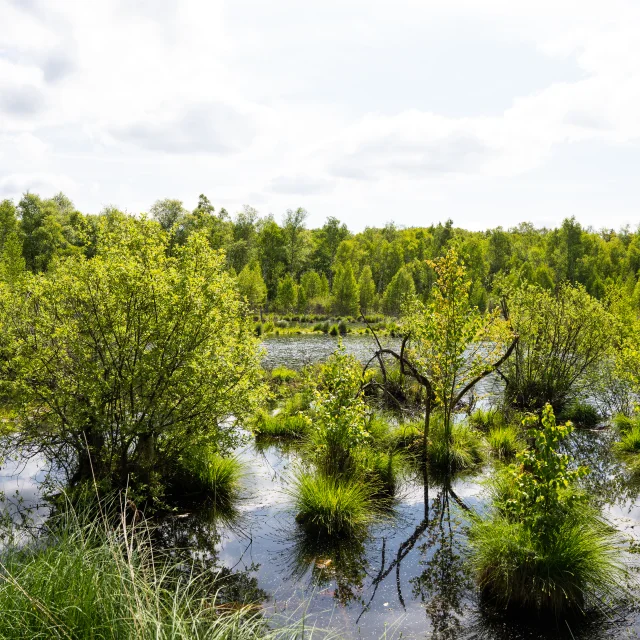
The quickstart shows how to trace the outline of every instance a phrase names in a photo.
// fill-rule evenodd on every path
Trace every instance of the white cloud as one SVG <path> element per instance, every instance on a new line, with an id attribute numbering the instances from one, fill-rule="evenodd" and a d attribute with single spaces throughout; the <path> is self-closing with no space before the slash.
<path id="1" fill-rule="evenodd" d="M 395 218 L 399 224 L 423 224 L 449 217 L 464 225 L 510 224 L 515 211 L 534 220 L 557 220 L 570 212 L 596 226 L 634 222 L 638 197 L 635 181 L 620 175 L 621 164 L 640 160 L 640 6 L 630 0 L 509 2 L 504 0 L 399 1 L 328 0 L 322 3 L 179 0 L 121 2 L 69 0 L 57 2 L 0 0 L 0 174 L 3 193 L 17 198 L 24 187 L 52 192 L 65 188 L 80 208 L 93 212 L 110 201 L 130 210 L 145 209 L 158 197 L 180 197 L 190 205 L 202 191 L 231 210 L 251 201 L 276 215 L 302 197 L 314 225 L 337 212 L 353 229 Z M 592 198 L 593 175 L 581 177 L 583 156 L 602 172 L 603 195 Z M 562 181 L 572 188 L 552 199 Z M 606 210 L 607 196 L 616 203 L 615 212 Z M 581 156 L 569 153 L 579 145 Z"/>

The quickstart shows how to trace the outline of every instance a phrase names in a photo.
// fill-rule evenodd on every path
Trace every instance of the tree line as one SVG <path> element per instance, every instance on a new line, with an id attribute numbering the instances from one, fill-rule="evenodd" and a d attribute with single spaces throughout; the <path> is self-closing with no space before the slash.
<path id="1" fill-rule="evenodd" d="M 307 224 L 308 214 L 304 208 L 288 209 L 278 222 L 273 215 L 262 216 L 250 206 L 231 216 L 224 208 L 216 209 L 205 195 L 200 195 L 196 208 L 189 212 L 178 199 L 157 200 L 146 214 L 170 236 L 166 252 L 173 254 L 196 232 L 205 236 L 211 248 L 224 250 L 226 269 L 236 276 L 238 287 L 253 309 L 281 313 L 309 313 L 354 316 L 360 312 L 398 315 L 404 298 L 414 293 L 425 302 L 429 299 L 436 276 L 429 263 L 454 246 L 471 275 L 471 302 L 484 312 L 493 296 L 505 287 L 532 284 L 553 291 L 566 282 L 582 285 L 591 296 L 602 300 L 612 288 L 622 292 L 639 308 L 640 233 L 626 227 L 620 230 L 583 228 L 574 218 L 566 218 L 557 229 L 537 228 L 527 222 L 506 230 L 500 227 L 478 232 L 454 227 L 452 220 L 423 227 L 401 228 L 392 223 L 353 234 L 337 217 L 329 217 L 321 228 L 309 229 Z M 46 271 L 54 260 L 73 255 L 95 256 L 99 239 L 98 229 L 101 218 L 134 217 L 107 206 L 100 214 L 83 214 L 62 192 L 49 200 L 27 192 L 17 204 L 7 199 L 0 203 L 0 268 L 4 278 L 13 278 L 24 269 L 35 273 Z"/>

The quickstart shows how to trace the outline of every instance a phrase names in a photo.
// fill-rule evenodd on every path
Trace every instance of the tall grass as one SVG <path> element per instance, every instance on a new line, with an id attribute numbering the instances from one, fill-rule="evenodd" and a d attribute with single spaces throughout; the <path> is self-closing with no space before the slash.
<path id="1" fill-rule="evenodd" d="M 429 454 L 429 464 L 440 470 L 461 471 L 476 466 L 484 460 L 484 443 L 481 434 L 465 421 L 453 424 L 451 430 L 451 438 L 447 444 L 443 421 L 439 417 L 432 421 L 429 436 L 428 450 Z"/>
<path id="2" fill-rule="evenodd" d="M 487 436 L 487 442 L 492 453 L 501 460 L 507 460 L 513 458 L 517 452 L 524 448 L 524 443 L 520 436 L 519 428 L 512 426 L 495 427 L 491 429 Z"/>
<path id="3" fill-rule="evenodd" d="M 557 534 L 543 544 L 533 531 L 500 515 L 479 522 L 473 527 L 470 539 L 472 568 L 483 596 L 498 609 L 521 610 L 536 614 L 566 615 L 602 606 L 622 596 L 624 592 L 625 569 L 620 560 L 619 542 L 612 536 L 610 528 L 588 507 L 583 507 L 579 513 L 570 513 L 561 525 Z"/>
<path id="4" fill-rule="evenodd" d="M 616 444 L 617 450 L 624 453 L 640 453 L 640 425 L 634 423 L 628 430 L 622 432 L 621 438 Z"/>
<path id="5" fill-rule="evenodd" d="M 374 498 L 377 489 L 374 483 L 367 483 L 359 478 L 332 477 L 319 473 L 300 473 L 295 478 L 289 491 L 297 511 L 296 520 L 308 531 L 328 536 L 350 536 L 360 534 L 378 517 L 378 511 Z"/>
<path id="6" fill-rule="evenodd" d="M 223 603 L 218 598 L 215 583 L 212 589 L 210 573 L 200 574 L 192 567 L 174 564 L 168 555 L 154 553 L 150 540 L 150 533 L 144 524 L 131 527 L 123 515 L 114 529 L 100 519 L 89 522 L 71 510 L 58 516 L 32 544 L 4 549 L 0 558 L 0 636 L 3 640 L 64 639 L 139 640 L 172 640 L 178 638 L 189 640 L 283 640 L 303 637 L 299 625 L 286 624 L 274 631 L 272 621 L 268 621 L 254 605 Z"/>
<path id="7" fill-rule="evenodd" d="M 185 478 L 179 478 L 176 485 L 179 490 L 194 494 L 204 494 L 212 499 L 215 505 L 226 508 L 231 507 L 240 495 L 242 478 L 244 474 L 244 468 L 241 462 L 235 457 L 223 457 L 213 451 L 204 449 L 190 451 L 185 458 L 184 466 L 189 472 Z"/>
<path id="8" fill-rule="evenodd" d="M 283 411 L 273 416 L 264 410 L 256 415 L 253 421 L 253 428 L 257 438 L 268 439 L 299 439 L 303 437 L 308 429 L 308 422 L 304 415 L 297 414 L 291 415 Z"/>

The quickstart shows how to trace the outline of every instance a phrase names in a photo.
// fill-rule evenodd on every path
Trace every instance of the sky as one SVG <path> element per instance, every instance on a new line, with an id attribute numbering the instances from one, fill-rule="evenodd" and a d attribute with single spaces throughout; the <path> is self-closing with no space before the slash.
<path id="1" fill-rule="evenodd" d="M 452 218 L 456 226 L 477 230 L 527 221 L 552 228 L 569 216 L 597 229 L 640 224 L 640 2 L 636 0 L 393 0 L 269 0 L 0 0 L 0 197 L 17 199 L 27 190 L 48 197 L 62 190 L 82 212 L 95 213 L 110 204 L 132 213 L 146 212 L 158 198 L 177 198 L 193 209 L 201 192 L 233 214 L 246 204 L 279 220 L 287 208 L 305 207 L 310 227 L 320 226 L 328 216 L 335 216 L 355 231 L 393 221 L 400 226 L 426 226 Z"/>

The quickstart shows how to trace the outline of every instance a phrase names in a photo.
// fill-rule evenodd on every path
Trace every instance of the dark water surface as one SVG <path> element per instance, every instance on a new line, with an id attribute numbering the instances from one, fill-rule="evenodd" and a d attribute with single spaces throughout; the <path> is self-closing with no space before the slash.
<path id="1" fill-rule="evenodd" d="M 308 624 L 337 631 L 345 638 L 465 638 L 518 640 L 528 638 L 634 638 L 640 635 L 640 618 L 635 610 L 621 610 L 610 618 L 548 632 L 513 620 L 495 619 L 483 612 L 465 567 L 465 530 L 470 510 L 483 510 L 483 481 L 491 472 L 489 466 L 471 476 L 453 478 L 449 487 L 432 481 L 426 492 L 419 471 L 406 470 L 397 502 L 390 516 L 372 527 L 367 537 L 326 547 L 300 533 L 287 491 L 290 479 L 300 461 L 295 450 L 275 446 L 260 448 L 250 443 L 239 454 L 247 465 L 244 494 L 235 515 L 224 521 L 191 514 L 166 521 L 167 538 L 199 545 L 203 554 L 227 573 L 240 599 L 248 594 L 268 611 L 296 618 L 304 614 Z M 574 431 L 569 446 L 578 461 L 594 469 L 586 481 L 588 491 L 598 499 L 611 522 L 629 539 L 640 540 L 640 489 L 611 453 L 612 433 L 604 431 Z M 337 338 L 316 335 L 275 337 L 264 340 L 266 368 L 281 364 L 294 368 L 326 358 L 337 346 Z M 37 493 L 40 469 L 37 464 L 13 475 L 3 468 L 0 489 L 10 490 L 18 485 L 25 492 Z M 368 360 L 374 347 L 370 338 L 345 336 L 345 348 L 363 361 Z M 627 555 L 628 562 L 635 568 L 635 555 Z"/>

